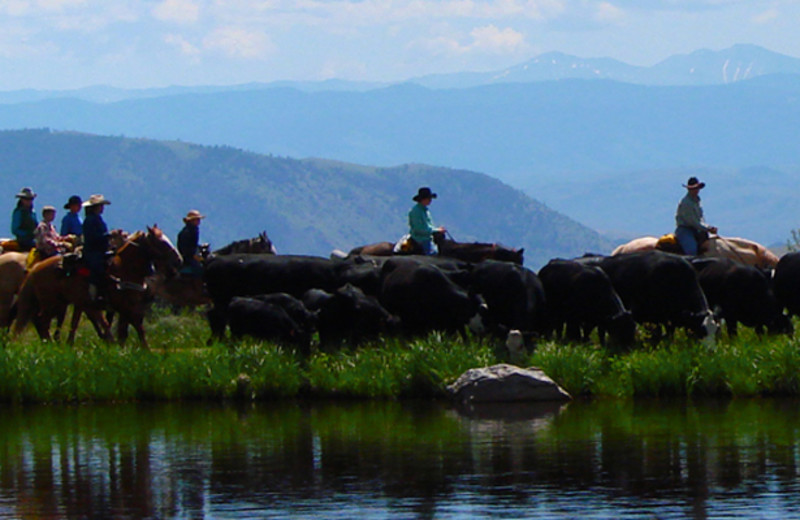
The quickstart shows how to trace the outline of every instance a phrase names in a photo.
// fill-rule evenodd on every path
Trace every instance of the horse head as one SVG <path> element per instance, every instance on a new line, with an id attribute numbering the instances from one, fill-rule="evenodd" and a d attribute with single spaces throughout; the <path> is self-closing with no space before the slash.
<path id="1" fill-rule="evenodd" d="M 250 253 L 263 254 L 277 254 L 276 249 L 266 233 L 266 231 L 262 231 L 256 238 L 252 239 L 250 243 L 251 249 Z"/>
<path id="2" fill-rule="evenodd" d="M 182 264 L 183 259 L 180 254 L 168 238 L 155 223 L 153 227 L 147 226 L 147 232 L 144 236 L 144 242 L 150 255 L 151 259 L 157 270 L 168 275 L 174 275 Z"/>

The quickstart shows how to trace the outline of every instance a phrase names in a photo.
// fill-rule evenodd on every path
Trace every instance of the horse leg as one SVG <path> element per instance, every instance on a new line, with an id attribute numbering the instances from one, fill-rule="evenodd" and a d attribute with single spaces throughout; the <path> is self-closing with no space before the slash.
<path id="1" fill-rule="evenodd" d="M 57 321 L 56 329 L 53 335 L 55 341 L 59 342 L 61 337 L 61 330 L 66 317 L 67 307 L 66 305 L 62 305 L 57 311 L 56 315 Z"/>
<path id="2" fill-rule="evenodd" d="M 127 318 L 121 313 L 117 321 L 117 339 L 120 346 L 124 346 L 127 340 L 128 334 L 128 328 L 129 322 Z"/>
<path id="3" fill-rule="evenodd" d="M 86 309 L 85 312 L 93 325 L 99 337 L 106 342 L 112 341 L 113 339 L 108 323 L 103 316 L 102 312 L 96 309 Z"/>
<path id="4" fill-rule="evenodd" d="M 74 345 L 75 337 L 82 313 L 82 310 L 77 306 L 73 306 L 73 310 L 71 322 L 70 326 L 70 330 L 67 341 L 68 345 Z M 97 331 L 96 325 L 92 320 L 92 323 Z M 100 333 L 98 330 L 98 336 Z"/>
<path id="5" fill-rule="evenodd" d="M 143 316 L 135 316 L 131 321 L 131 325 L 133 326 L 137 333 L 140 342 L 140 346 L 145 349 L 150 349 L 146 339 L 145 332 L 143 325 Z"/>
<path id="6" fill-rule="evenodd" d="M 49 331 L 50 325 L 52 321 L 53 313 L 41 311 L 36 315 L 34 316 L 33 321 L 36 329 L 40 337 L 44 341 L 51 341 L 52 339 Z"/>

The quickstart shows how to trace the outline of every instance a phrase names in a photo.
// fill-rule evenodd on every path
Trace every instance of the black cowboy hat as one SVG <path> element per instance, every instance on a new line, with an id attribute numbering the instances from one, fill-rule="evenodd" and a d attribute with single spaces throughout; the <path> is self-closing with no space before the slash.
<path id="1" fill-rule="evenodd" d="M 64 209 L 70 209 L 70 205 L 76 204 L 81 205 L 82 201 L 81 197 L 77 195 L 74 195 L 69 198 L 67 203 L 64 205 Z"/>
<path id="2" fill-rule="evenodd" d="M 684 184 L 683 187 L 689 189 L 701 189 L 705 187 L 707 185 L 703 182 L 700 182 L 697 177 L 690 177 L 687 182 L 687 184 Z"/>
<path id="3" fill-rule="evenodd" d="M 422 187 L 418 189 L 418 194 L 411 199 L 417 202 L 424 199 L 433 199 L 437 198 L 437 194 L 432 192 L 429 187 Z"/>

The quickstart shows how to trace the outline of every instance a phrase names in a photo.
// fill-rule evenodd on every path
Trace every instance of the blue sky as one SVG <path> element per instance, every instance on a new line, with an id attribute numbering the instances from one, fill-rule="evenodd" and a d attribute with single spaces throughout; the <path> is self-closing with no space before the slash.
<path id="1" fill-rule="evenodd" d="M 281 80 L 320 80 L 334 78 L 374 81 L 394 81 L 431 73 L 497 69 L 524 61 L 544 52 L 556 50 L 584 57 L 613 57 L 636 65 L 651 65 L 669 56 L 703 48 L 722 49 L 737 43 L 750 43 L 800 58 L 800 0 L 441 0 L 0 0 L 0 91 L 25 88 L 66 89 L 100 84 L 131 88 L 208 84 L 218 85 Z"/>

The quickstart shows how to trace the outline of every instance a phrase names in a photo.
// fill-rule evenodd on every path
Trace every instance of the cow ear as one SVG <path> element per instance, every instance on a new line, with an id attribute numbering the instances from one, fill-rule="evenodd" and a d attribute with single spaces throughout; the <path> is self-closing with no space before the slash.
<path id="1" fill-rule="evenodd" d="M 147 229 L 148 233 L 152 233 L 153 230 L 149 225 L 145 227 L 147 227 Z"/>
<path id="2" fill-rule="evenodd" d="M 524 248 L 521 248 L 516 252 L 520 255 L 522 255 L 524 252 Z"/>

